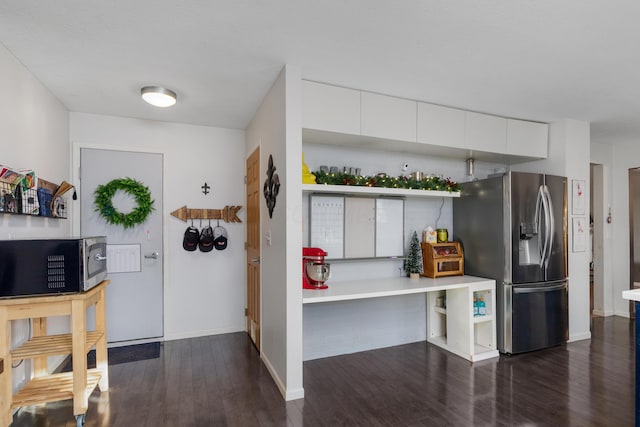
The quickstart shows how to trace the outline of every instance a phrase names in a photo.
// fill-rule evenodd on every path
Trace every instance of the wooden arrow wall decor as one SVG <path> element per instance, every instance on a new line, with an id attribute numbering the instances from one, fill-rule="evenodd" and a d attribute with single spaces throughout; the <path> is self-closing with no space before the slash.
<path id="1" fill-rule="evenodd" d="M 241 219 L 237 215 L 237 213 L 243 206 L 226 206 L 222 209 L 210 209 L 188 208 L 186 205 L 170 213 L 173 216 L 185 222 L 191 219 L 220 219 L 228 223 L 242 223 Z"/>

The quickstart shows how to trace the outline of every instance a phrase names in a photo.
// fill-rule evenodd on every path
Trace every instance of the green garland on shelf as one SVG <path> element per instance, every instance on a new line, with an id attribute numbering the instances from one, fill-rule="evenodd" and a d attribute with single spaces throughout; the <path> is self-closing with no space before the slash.
<path id="1" fill-rule="evenodd" d="M 333 185 L 341 185 L 360 186 L 390 188 L 413 189 L 439 191 L 460 192 L 460 185 L 449 178 L 442 178 L 435 176 L 430 176 L 419 180 L 402 176 L 394 177 L 382 174 L 374 176 L 367 176 L 353 175 L 345 173 L 332 173 L 320 171 L 316 171 L 312 173 L 315 175 L 317 184 Z"/>
<path id="2" fill-rule="evenodd" d="M 109 224 L 118 225 L 122 225 L 125 229 L 143 223 L 154 209 L 154 201 L 151 197 L 149 189 L 137 180 L 128 177 L 113 180 L 106 184 L 98 186 L 94 192 L 95 199 L 94 203 L 96 212 Z M 117 211 L 113 206 L 112 199 L 115 194 L 118 190 L 124 191 L 135 198 L 137 205 L 131 212 L 125 214 Z"/>

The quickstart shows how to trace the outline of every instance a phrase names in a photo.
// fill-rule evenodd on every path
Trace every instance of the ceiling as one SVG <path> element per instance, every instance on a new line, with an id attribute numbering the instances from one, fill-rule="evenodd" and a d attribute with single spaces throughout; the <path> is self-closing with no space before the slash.
<path id="1" fill-rule="evenodd" d="M 270 1 L 170 0 L 0 0 L 0 42 L 72 111 L 243 129 L 247 126 L 271 84 L 285 64 L 299 66 L 306 79 L 498 115 L 547 122 L 567 118 L 590 121 L 592 141 L 603 143 L 634 142 L 640 139 L 640 48 L 640 2 L 629 0 L 474 0 L 274 0 Z M 166 110 L 147 105 L 138 97 L 141 86 L 161 85 L 178 92 L 178 105 Z"/>

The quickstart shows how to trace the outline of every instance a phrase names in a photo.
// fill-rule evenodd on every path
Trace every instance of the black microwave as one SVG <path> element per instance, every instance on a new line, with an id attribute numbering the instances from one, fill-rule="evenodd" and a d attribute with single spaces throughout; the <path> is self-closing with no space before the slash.
<path id="1" fill-rule="evenodd" d="M 75 293 L 87 291 L 105 279 L 107 274 L 106 237 L 99 237 L 38 239 L 20 240 L 0 240 L 0 298 L 65 293 Z"/>

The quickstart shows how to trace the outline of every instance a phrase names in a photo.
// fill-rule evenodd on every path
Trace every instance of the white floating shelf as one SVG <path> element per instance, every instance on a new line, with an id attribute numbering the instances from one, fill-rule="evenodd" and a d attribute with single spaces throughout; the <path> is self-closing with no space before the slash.
<path id="1" fill-rule="evenodd" d="M 474 323 L 481 323 L 486 322 L 493 321 L 493 315 L 483 315 L 481 316 L 474 316 Z"/>
<path id="2" fill-rule="evenodd" d="M 396 188 L 338 185 L 310 184 L 302 184 L 303 192 L 310 193 L 326 193 L 355 194 L 376 196 L 377 195 L 402 196 L 419 197 L 447 197 L 451 198 L 460 197 L 460 192 L 455 192 L 427 190 Z"/>

